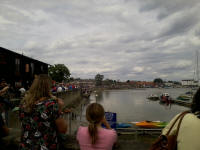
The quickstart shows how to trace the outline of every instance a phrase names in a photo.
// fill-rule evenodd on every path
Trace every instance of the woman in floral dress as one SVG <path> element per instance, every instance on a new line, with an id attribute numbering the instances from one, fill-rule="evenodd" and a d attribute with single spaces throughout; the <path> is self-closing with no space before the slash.
<path id="1" fill-rule="evenodd" d="M 43 74 L 36 77 L 31 86 L 30 89 L 23 100 L 23 102 L 21 106 L 20 107 L 20 118 L 22 126 L 22 132 L 21 137 L 20 150 L 56 150 L 59 148 L 58 139 L 58 133 L 66 133 L 67 129 L 67 126 L 65 120 L 60 117 L 60 112 L 59 107 L 60 109 L 60 104 L 59 100 L 52 96 L 50 92 L 50 85 L 51 81 L 49 77 L 48 76 Z"/>

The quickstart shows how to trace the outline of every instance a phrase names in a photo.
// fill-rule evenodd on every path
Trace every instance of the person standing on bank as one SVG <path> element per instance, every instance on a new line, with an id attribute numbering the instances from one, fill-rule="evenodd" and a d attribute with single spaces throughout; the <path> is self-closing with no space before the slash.
<path id="1" fill-rule="evenodd" d="M 181 123 L 177 139 L 177 149 L 180 150 L 200 150 L 200 144 L 199 140 L 200 134 L 200 87 L 195 94 L 193 98 L 193 100 L 191 108 L 191 113 L 186 114 L 183 119 Z M 163 130 L 162 134 L 166 135 L 166 134 L 170 128 L 175 119 L 179 116 L 179 114 L 175 116 Z M 178 120 L 175 125 L 172 129 L 170 133 L 174 134 L 177 128 L 178 122 Z"/>
<path id="2" fill-rule="evenodd" d="M 67 125 L 65 120 L 60 116 L 60 109 L 59 111 L 60 105 L 59 107 L 60 103 L 56 98 L 51 95 L 50 91 L 50 87 L 51 79 L 45 74 L 41 74 L 34 79 L 33 83 L 24 98 L 22 103 L 20 107 L 20 112 L 19 114 L 22 125 L 21 142 L 19 146 L 21 150 L 58 150 L 59 146 L 58 139 L 58 134 L 61 133 L 66 133 L 67 129 Z"/>
<path id="3" fill-rule="evenodd" d="M 96 103 L 92 103 L 87 107 L 86 114 L 86 119 L 88 120 L 89 124 L 89 126 L 87 127 L 79 127 L 77 134 L 77 141 L 79 142 L 80 148 L 82 150 L 112 150 L 112 148 L 117 141 L 117 135 L 115 130 L 112 130 L 110 126 L 106 120 L 104 116 L 104 109 L 100 104 Z M 102 128 L 100 124 L 104 124 L 105 125 L 107 129 Z"/>

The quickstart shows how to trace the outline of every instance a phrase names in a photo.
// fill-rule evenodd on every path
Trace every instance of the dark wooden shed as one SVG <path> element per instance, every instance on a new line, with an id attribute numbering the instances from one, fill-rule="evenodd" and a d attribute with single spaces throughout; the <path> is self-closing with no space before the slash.
<path id="1" fill-rule="evenodd" d="M 0 47 L 0 79 L 4 79 L 10 84 L 14 87 L 19 87 L 23 86 L 27 89 L 31 84 L 33 80 L 35 75 L 42 74 L 42 73 L 47 74 L 48 72 L 48 64 L 40 61 L 23 55 L 24 54 L 19 54 L 10 50 Z"/>

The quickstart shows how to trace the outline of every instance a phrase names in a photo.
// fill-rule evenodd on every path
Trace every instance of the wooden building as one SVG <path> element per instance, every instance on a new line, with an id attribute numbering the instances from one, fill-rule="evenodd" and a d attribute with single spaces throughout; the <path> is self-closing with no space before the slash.
<path id="1" fill-rule="evenodd" d="M 19 54 L 10 50 L 0 47 L 0 79 L 4 79 L 10 84 L 14 87 L 18 87 L 23 86 L 27 89 L 31 84 L 33 80 L 35 75 L 42 74 L 42 73 L 47 74 L 48 72 L 48 64 L 23 55 L 24 54 Z"/>

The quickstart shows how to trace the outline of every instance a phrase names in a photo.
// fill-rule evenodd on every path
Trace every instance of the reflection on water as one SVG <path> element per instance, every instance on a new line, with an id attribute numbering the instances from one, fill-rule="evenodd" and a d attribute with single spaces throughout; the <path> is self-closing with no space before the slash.
<path id="1" fill-rule="evenodd" d="M 182 88 L 162 89 L 152 88 L 154 89 L 128 90 L 113 90 L 105 91 L 97 93 L 95 93 L 89 98 L 93 101 L 96 100 L 96 102 L 101 104 L 105 107 L 105 111 L 117 112 L 117 118 L 118 122 L 129 122 L 133 121 L 152 120 L 169 121 L 175 115 L 185 110 L 189 109 L 183 106 L 173 105 L 171 107 L 164 104 L 159 104 L 159 101 L 151 101 L 145 98 L 151 94 L 155 94 L 159 95 L 165 92 L 169 93 L 172 98 L 175 98 L 182 94 L 186 92 L 191 89 Z M 84 111 L 83 114 L 85 113 Z"/>

